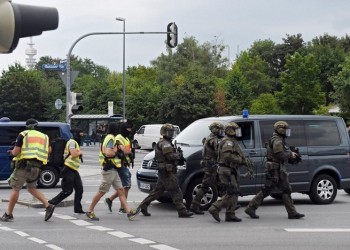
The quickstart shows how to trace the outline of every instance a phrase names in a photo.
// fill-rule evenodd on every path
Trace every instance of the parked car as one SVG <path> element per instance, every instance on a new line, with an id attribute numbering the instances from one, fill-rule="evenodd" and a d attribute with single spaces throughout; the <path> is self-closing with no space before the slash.
<path id="1" fill-rule="evenodd" d="M 12 172 L 11 165 L 11 157 L 7 154 L 7 150 L 12 146 L 16 139 L 19 133 L 26 130 L 25 121 L 12 121 L 7 118 L 1 118 L 0 121 L 0 180 L 4 180 L 8 179 Z M 38 130 L 48 135 L 49 137 L 50 143 L 56 138 L 62 138 L 62 140 L 68 141 L 72 137 L 69 124 L 57 122 L 39 122 Z M 38 181 L 38 187 L 49 188 L 55 187 L 58 182 L 60 178 L 60 174 L 63 167 L 63 163 L 60 165 L 56 165 L 49 161 L 48 164 L 42 167 Z"/>
<path id="2" fill-rule="evenodd" d="M 291 136 L 287 138 L 287 143 L 297 147 L 302 157 L 302 162 L 296 165 L 289 165 L 289 177 L 293 192 L 307 194 L 315 204 L 330 204 L 336 197 L 338 189 L 350 190 L 350 143 L 349 138 L 344 120 L 340 117 L 328 116 L 298 115 L 253 115 L 247 118 L 236 116 L 213 117 L 197 120 L 184 129 L 174 140 L 182 148 L 186 161 L 184 166 L 178 166 L 177 177 L 188 206 L 200 186 L 203 175 L 203 171 L 200 165 L 203 138 L 209 135 L 208 126 L 216 120 L 225 124 L 232 121 L 237 123 L 242 128 L 242 136 L 239 141 L 246 156 L 250 157 L 254 163 L 255 180 L 240 178 L 240 196 L 254 195 L 261 189 L 265 182 L 264 164 L 266 151 L 265 144 L 273 133 L 273 125 L 276 121 L 283 120 L 288 122 L 292 131 Z M 157 163 L 154 157 L 154 150 L 144 157 L 142 165 L 137 172 L 137 183 L 140 191 L 148 193 L 155 188 L 157 177 Z M 219 185 L 213 185 L 201 202 L 201 208 L 206 209 L 222 194 Z M 158 200 L 163 201 L 169 201 L 170 197 L 166 194 Z M 281 199 L 281 194 L 277 191 L 270 196 Z M 245 174 L 246 168 L 242 168 L 241 175 Z"/>
<path id="3" fill-rule="evenodd" d="M 160 130 L 163 124 L 151 124 L 147 125 L 142 125 L 137 131 L 134 136 L 134 138 L 135 142 L 139 145 L 141 149 L 153 149 L 160 138 Z M 180 130 L 179 126 L 175 125 L 174 126 L 177 131 L 177 134 L 180 134 Z"/>

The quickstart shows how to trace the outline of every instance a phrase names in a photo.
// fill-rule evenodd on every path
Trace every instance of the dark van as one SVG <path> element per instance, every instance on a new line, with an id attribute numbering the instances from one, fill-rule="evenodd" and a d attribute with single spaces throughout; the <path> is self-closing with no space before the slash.
<path id="1" fill-rule="evenodd" d="M 11 165 L 11 159 L 7 153 L 7 150 L 12 146 L 16 139 L 19 133 L 26 129 L 25 122 L 23 121 L 11 121 L 7 118 L 1 118 L 0 121 L 0 180 L 4 180 L 8 179 L 12 172 Z M 51 144 L 54 139 L 59 138 L 63 139 L 67 141 L 72 137 L 69 124 L 57 122 L 39 122 L 38 130 L 48 135 Z M 43 166 L 40 175 L 38 182 L 38 186 L 44 188 L 50 188 L 55 187 L 60 178 L 60 174 L 64 164 L 57 165 L 49 161 L 47 165 Z"/>
<path id="2" fill-rule="evenodd" d="M 241 146 L 245 154 L 253 160 L 255 169 L 255 179 L 240 179 L 240 196 L 255 195 L 265 183 L 264 163 L 266 151 L 265 144 L 273 133 L 273 124 L 277 121 L 282 120 L 288 122 L 291 129 L 291 135 L 286 141 L 291 146 L 296 146 L 302 156 L 302 162 L 296 165 L 288 165 L 289 177 L 293 192 L 307 194 L 315 204 L 330 204 L 336 197 L 338 189 L 350 190 L 350 145 L 348 133 L 344 120 L 340 117 L 328 116 L 298 115 L 252 115 L 247 118 L 236 116 L 214 117 L 197 120 L 184 129 L 174 140 L 182 148 L 186 161 L 185 165 L 178 167 L 177 177 L 188 206 L 197 191 L 203 176 L 203 171 L 200 165 L 202 145 L 202 140 L 210 133 L 208 126 L 216 120 L 225 124 L 232 121 L 237 123 L 242 128 Z M 144 157 L 141 168 L 137 172 L 137 178 L 138 188 L 143 192 L 149 193 L 155 186 L 157 179 L 157 163 L 154 159 L 154 151 Z M 207 209 L 221 194 L 221 190 L 215 184 L 202 200 L 201 209 Z M 277 191 L 270 196 L 277 198 L 282 197 Z M 159 198 L 160 201 L 169 201 L 169 196 Z M 241 175 L 245 174 L 246 168 L 242 168 Z"/>

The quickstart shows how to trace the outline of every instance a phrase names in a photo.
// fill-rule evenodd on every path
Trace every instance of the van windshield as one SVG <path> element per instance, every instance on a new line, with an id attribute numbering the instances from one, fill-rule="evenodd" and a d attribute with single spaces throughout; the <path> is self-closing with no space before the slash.
<path id="1" fill-rule="evenodd" d="M 174 140 L 176 140 L 177 144 L 187 145 L 192 146 L 199 146 L 203 145 L 202 140 L 207 137 L 210 133 L 209 126 L 213 121 L 214 120 L 200 120 L 194 122 L 185 128 Z"/>

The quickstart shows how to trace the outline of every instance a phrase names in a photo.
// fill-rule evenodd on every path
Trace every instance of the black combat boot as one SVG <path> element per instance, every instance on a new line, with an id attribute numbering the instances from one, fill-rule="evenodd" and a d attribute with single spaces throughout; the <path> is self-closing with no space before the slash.
<path id="1" fill-rule="evenodd" d="M 145 216 L 151 216 L 151 215 L 147 210 L 147 206 L 146 208 L 142 208 L 141 206 L 140 210 L 141 208 L 140 212 Z"/>
<path id="2" fill-rule="evenodd" d="M 239 218 L 234 215 L 230 215 L 226 214 L 226 216 L 225 221 L 228 222 L 240 222 L 243 220 Z"/>
<path id="3" fill-rule="evenodd" d="M 188 218 L 192 216 L 193 214 L 193 212 L 187 211 L 187 210 L 183 212 L 179 212 L 179 217 L 182 218 Z"/>
<path id="4" fill-rule="evenodd" d="M 245 213 L 249 215 L 252 219 L 259 219 L 259 218 L 258 214 L 257 216 L 254 209 L 250 207 L 248 207 L 245 209 Z"/>
<path id="5" fill-rule="evenodd" d="M 209 211 L 209 212 L 216 221 L 219 222 L 222 220 L 220 219 L 218 210 L 213 206 L 211 206 L 208 211 Z"/>
<path id="6" fill-rule="evenodd" d="M 299 219 L 305 216 L 304 214 L 301 214 L 297 212 L 294 214 L 288 214 L 288 219 Z"/>
<path id="7" fill-rule="evenodd" d="M 200 215 L 204 215 L 204 211 L 201 211 L 198 207 L 192 206 L 191 205 L 190 211 L 194 213 L 195 214 Z"/>

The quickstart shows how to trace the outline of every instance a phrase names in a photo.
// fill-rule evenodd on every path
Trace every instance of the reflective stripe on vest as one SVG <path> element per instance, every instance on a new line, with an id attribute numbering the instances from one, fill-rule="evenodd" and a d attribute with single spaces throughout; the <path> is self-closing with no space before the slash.
<path id="1" fill-rule="evenodd" d="M 105 154 L 104 156 L 105 150 L 107 145 L 110 140 L 113 140 L 113 145 L 115 145 L 115 136 L 111 134 L 108 134 L 105 138 L 103 142 L 102 146 L 100 150 L 99 157 L 99 162 L 102 167 L 105 162 Z M 109 158 L 115 166 L 116 166 L 115 159 L 113 158 Z M 103 153 L 101 152 L 103 151 Z"/>
<path id="2" fill-rule="evenodd" d="M 75 149 L 78 151 L 80 151 L 80 147 L 78 143 L 73 139 L 70 139 L 66 144 L 66 146 L 64 152 L 64 156 L 65 160 L 64 165 L 72 169 L 77 171 L 80 166 L 80 161 L 79 156 L 77 157 L 72 157 L 72 155 L 70 155 L 70 151 L 69 146 L 73 141 L 75 144 Z"/>
<path id="3" fill-rule="evenodd" d="M 118 134 L 115 139 L 115 141 L 118 141 L 122 143 L 120 144 L 124 147 L 125 151 L 128 151 L 128 153 L 131 149 L 131 144 L 129 139 L 124 137 L 120 134 Z M 115 160 L 117 168 L 120 168 L 121 166 L 121 159 L 119 158 L 115 158 Z M 129 164 L 130 164 L 131 160 L 129 155 L 126 155 L 126 158 Z"/>
<path id="4" fill-rule="evenodd" d="M 26 130 L 20 133 L 23 137 L 23 142 L 19 159 L 36 159 L 40 161 L 45 165 L 47 164 L 49 148 L 49 141 L 48 136 L 38 131 L 34 130 Z"/>

